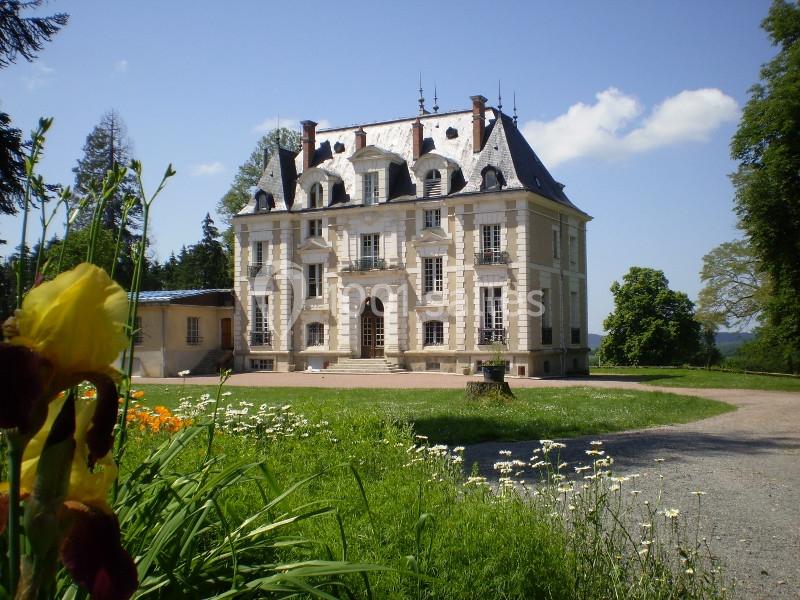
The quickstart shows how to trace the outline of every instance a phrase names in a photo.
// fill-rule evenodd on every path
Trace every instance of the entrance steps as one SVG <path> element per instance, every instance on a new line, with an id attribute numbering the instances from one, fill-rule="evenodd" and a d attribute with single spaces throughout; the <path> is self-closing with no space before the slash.
<path id="1" fill-rule="evenodd" d="M 384 358 L 363 359 L 357 358 L 340 358 L 337 364 L 333 365 L 320 372 L 328 374 L 379 374 L 402 373 L 407 371 L 396 364 L 390 362 Z"/>

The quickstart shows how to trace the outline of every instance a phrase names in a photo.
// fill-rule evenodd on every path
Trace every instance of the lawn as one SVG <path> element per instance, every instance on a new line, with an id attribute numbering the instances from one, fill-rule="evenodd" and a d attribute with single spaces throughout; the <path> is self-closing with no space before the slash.
<path id="1" fill-rule="evenodd" d="M 351 390 L 230 387 L 230 395 L 221 398 L 217 432 L 210 447 L 205 427 L 155 476 L 146 466 L 153 448 L 191 431 L 153 433 L 134 424 L 121 466 L 122 481 L 138 470 L 144 473 L 134 490 L 160 485 L 162 501 L 149 503 L 147 512 L 124 500 L 117 507 L 128 547 L 140 557 L 163 547 L 142 580 L 145 589 L 180 585 L 185 596 L 209 596 L 218 589 L 207 571 L 193 571 L 198 555 L 187 553 L 183 564 L 180 551 L 188 546 L 184 532 L 203 531 L 205 552 L 222 552 L 224 528 L 260 526 L 267 517 L 274 524 L 258 529 L 260 538 L 271 536 L 274 544 L 254 554 L 241 553 L 239 568 L 246 573 L 249 560 L 272 564 L 321 558 L 387 566 L 393 570 L 369 574 L 369 592 L 360 577 L 343 577 L 356 597 L 464 599 L 507 598 L 718 598 L 717 575 L 686 575 L 686 551 L 697 574 L 705 567 L 690 547 L 676 538 L 673 525 L 665 529 L 663 545 L 654 534 L 662 521 L 657 504 L 636 504 L 636 522 L 651 521 L 652 529 L 627 536 L 617 525 L 607 530 L 601 523 L 612 523 L 608 510 L 619 510 L 635 498 L 627 491 L 609 492 L 609 474 L 597 461 L 591 481 L 564 464 L 527 485 L 537 485 L 537 495 L 523 498 L 510 489 L 499 496 L 484 485 L 466 481 L 471 465 L 462 465 L 454 445 L 484 441 L 557 438 L 701 419 L 733 409 L 724 403 L 666 393 L 581 388 L 515 391 L 517 398 L 509 401 L 465 401 L 460 390 Z M 178 409 L 180 396 L 197 403 L 205 392 L 212 395 L 202 414 L 213 412 L 214 387 L 146 385 L 139 406 Z M 232 484 L 206 485 L 201 494 L 192 482 L 215 481 L 240 464 L 251 474 Z M 286 489 L 291 491 L 267 514 L 248 520 Z M 176 512 L 204 522 L 167 527 Z M 642 534 L 653 540 L 652 553 L 642 558 Z M 569 493 L 564 477 L 578 480 Z M 240 422 L 260 423 L 248 430 Z M 202 462 L 211 447 L 212 462 Z M 214 505 L 224 520 L 208 510 Z"/>
<path id="2" fill-rule="evenodd" d="M 745 389 L 800 392 L 800 377 L 750 374 L 700 369 L 664 368 L 604 367 L 591 367 L 592 376 L 607 378 L 622 381 L 635 381 L 658 386 L 700 388 Z"/>
<path id="3" fill-rule="evenodd" d="M 432 443 L 459 445 L 488 441 L 510 441 L 570 437 L 694 421 L 732 410 L 731 406 L 720 402 L 669 393 L 585 388 L 553 389 L 516 389 L 516 399 L 504 402 L 480 402 L 464 400 L 462 390 L 397 390 L 298 388 L 263 388 L 231 387 L 227 402 L 247 401 L 256 404 L 290 404 L 311 419 L 345 422 L 366 419 L 379 428 L 386 423 L 412 423 L 416 434 L 427 436 Z M 215 393 L 213 387 L 146 385 L 141 387 L 150 406 L 162 405 L 174 409 L 181 395 L 199 396 L 204 393 Z"/>

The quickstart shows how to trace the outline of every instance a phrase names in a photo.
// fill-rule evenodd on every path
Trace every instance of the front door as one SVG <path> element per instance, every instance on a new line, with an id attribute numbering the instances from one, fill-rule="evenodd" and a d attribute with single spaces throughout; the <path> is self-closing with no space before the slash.
<path id="1" fill-rule="evenodd" d="M 229 318 L 222 318 L 221 321 L 221 349 L 228 350 L 233 349 L 232 328 L 232 320 Z"/>
<path id="2" fill-rule="evenodd" d="M 384 329 L 383 306 L 380 300 L 376 298 L 368 298 L 365 302 L 364 309 L 361 316 L 361 358 L 379 358 L 384 356 Z"/>

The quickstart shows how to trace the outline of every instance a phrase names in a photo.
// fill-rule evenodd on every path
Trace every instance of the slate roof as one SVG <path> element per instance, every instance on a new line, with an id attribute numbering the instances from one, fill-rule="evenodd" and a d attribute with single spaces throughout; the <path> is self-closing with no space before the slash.
<path id="1" fill-rule="evenodd" d="M 449 196 L 481 193 L 482 172 L 488 165 L 499 169 L 505 181 L 504 190 L 525 189 L 581 212 L 568 198 L 561 185 L 549 173 L 511 118 L 492 107 L 486 107 L 487 124 L 481 152 L 474 153 L 472 147 L 472 110 L 419 116 L 423 126 L 423 154 L 434 153 L 460 166 L 460 179 Z M 415 180 L 409 168 L 413 165 L 412 128 L 416 116 L 412 118 L 362 125 L 367 137 L 367 144 L 397 155 L 406 162 L 393 166 L 390 174 L 389 199 L 416 199 Z M 348 204 L 354 185 L 355 172 L 349 158 L 354 153 L 355 133 L 359 126 L 317 130 L 313 166 L 337 176 L 341 181 L 330 204 Z M 258 184 L 259 189 L 273 196 L 277 210 L 292 210 L 294 198 L 298 191 L 297 176 L 302 170 L 302 154 L 282 149 L 270 159 Z M 238 215 L 255 214 L 255 200 L 253 199 Z M 338 153 L 330 151 L 338 144 L 344 145 L 344 151 Z M 448 129 L 456 129 L 457 137 L 447 136 Z"/>
<path id="2" fill-rule="evenodd" d="M 203 298 L 212 299 L 217 296 L 219 301 L 224 302 L 225 295 L 232 295 L 232 289 L 204 289 L 200 290 L 173 290 L 141 291 L 139 294 L 139 303 L 158 303 L 177 304 L 186 303 L 187 300 L 198 300 Z"/>

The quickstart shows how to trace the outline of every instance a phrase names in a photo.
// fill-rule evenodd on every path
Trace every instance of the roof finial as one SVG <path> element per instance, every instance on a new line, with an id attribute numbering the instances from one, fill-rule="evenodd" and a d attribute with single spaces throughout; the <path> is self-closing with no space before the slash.
<path id="1" fill-rule="evenodd" d="M 515 90 L 513 93 L 513 121 L 516 128 L 518 120 L 516 102 Z"/>
<path id="2" fill-rule="evenodd" d="M 423 96 L 422 79 L 420 72 L 419 81 L 419 101 L 418 99 L 419 105 L 419 114 L 422 115 L 428 114 L 424 106 L 424 102 L 425 100 Z"/>
<path id="3" fill-rule="evenodd" d="M 502 104 L 501 87 L 501 83 L 499 79 L 498 82 L 498 111 L 502 112 Z"/>
<path id="4" fill-rule="evenodd" d="M 434 104 L 432 108 L 433 108 L 434 113 L 438 113 L 439 108 L 438 104 L 437 91 L 437 87 L 435 82 L 434 91 Z"/>

